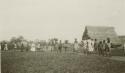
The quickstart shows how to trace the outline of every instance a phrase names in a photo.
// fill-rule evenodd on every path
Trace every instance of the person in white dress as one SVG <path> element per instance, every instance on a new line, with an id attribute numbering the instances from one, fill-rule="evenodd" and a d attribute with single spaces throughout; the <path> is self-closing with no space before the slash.
<path id="1" fill-rule="evenodd" d="M 34 43 L 32 43 L 31 46 L 31 51 L 36 51 L 36 47 Z"/>
<path id="2" fill-rule="evenodd" d="M 5 45 L 4 50 L 7 51 L 8 50 L 8 46 L 6 42 Z"/>
<path id="3" fill-rule="evenodd" d="M 41 46 L 39 42 L 36 46 L 37 50 L 40 50 L 41 48 Z"/>
<path id="4" fill-rule="evenodd" d="M 94 51 L 94 44 L 95 42 L 92 38 L 91 40 L 92 52 Z"/>
<path id="5" fill-rule="evenodd" d="M 88 49 L 88 53 L 93 53 L 94 49 L 94 41 L 92 39 L 88 39 L 87 41 L 88 47 L 87 47 Z"/>
<path id="6" fill-rule="evenodd" d="M 74 51 L 78 51 L 79 45 L 77 39 L 75 39 L 74 44 Z"/>
<path id="7" fill-rule="evenodd" d="M 14 50 L 18 49 L 17 48 L 17 44 L 15 42 L 14 44 Z"/>

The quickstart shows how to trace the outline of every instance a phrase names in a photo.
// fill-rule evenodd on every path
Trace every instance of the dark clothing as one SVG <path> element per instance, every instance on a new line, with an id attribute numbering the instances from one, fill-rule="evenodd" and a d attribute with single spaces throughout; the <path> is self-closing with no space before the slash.
<path id="1" fill-rule="evenodd" d="M 97 52 L 98 48 L 98 43 L 96 41 L 94 44 L 94 51 Z"/>
<path id="2" fill-rule="evenodd" d="M 5 46 L 2 42 L 1 46 L 1 50 L 4 50 Z"/>
<path id="3" fill-rule="evenodd" d="M 60 43 L 58 48 L 61 53 L 62 50 L 62 43 L 61 45 Z"/>
<path id="4" fill-rule="evenodd" d="M 21 52 L 25 51 L 24 50 L 24 45 L 22 43 L 21 48 Z"/>
<path id="5" fill-rule="evenodd" d="M 110 46 L 109 46 L 111 44 L 107 43 L 103 43 L 103 55 L 108 56 L 109 56 L 110 50 Z M 109 44 L 109 45 L 108 45 L 108 44 Z"/>
<path id="6" fill-rule="evenodd" d="M 108 43 L 107 42 L 106 48 L 106 52 L 110 52 L 111 45 L 110 47 L 110 45 L 112 44 Z"/>
<path id="7" fill-rule="evenodd" d="M 103 49 L 102 51 L 103 45 L 104 44 L 100 43 L 98 45 L 98 51 L 99 55 L 102 55 L 103 53 Z"/>

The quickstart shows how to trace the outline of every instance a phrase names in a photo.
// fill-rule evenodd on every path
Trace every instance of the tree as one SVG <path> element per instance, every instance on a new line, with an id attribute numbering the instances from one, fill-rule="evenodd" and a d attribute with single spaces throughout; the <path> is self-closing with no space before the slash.
<path id="1" fill-rule="evenodd" d="M 21 42 L 24 41 L 24 37 L 22 36 L 18 36 L 20 37 L 13 37 L 11 38 L 9 44 L 8 42 L 9 49 L 13 49 L 14 48 L 14 44 L 17 44 L 18 49 L 21 45 Z"/>
<path id="2" fill-rule="evenodd" d="M 17 38 L 16 37 L 12 37 L 10 41 L 12 43 L 16 43 L 17 42 Z"/>
<path id="3" fill-rule="evenodd" d="M 21 41 L 25 40 L 23 36 L 19 36 L 17 39 L 18 42 L 23 42 Z"/>

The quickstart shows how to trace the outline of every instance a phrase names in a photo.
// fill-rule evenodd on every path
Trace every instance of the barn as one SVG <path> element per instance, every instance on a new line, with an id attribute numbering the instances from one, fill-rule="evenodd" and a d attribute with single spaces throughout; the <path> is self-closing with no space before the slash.
<path id="1" fill-rule="evenodd" d="M 115 28 L 114 27 L 102 26 L 86 26 L 82 37 L 82 40 L 89 39 L 89 38 L 93 39 L 97 39 L 98 41 L 103 40 L 107 40 L 105 39 L 110 38 L 111 42 L 115 44 L 120 44 L 121 42 L 119 38 L 118 37 L 117 33 L 115 32 Z"/>

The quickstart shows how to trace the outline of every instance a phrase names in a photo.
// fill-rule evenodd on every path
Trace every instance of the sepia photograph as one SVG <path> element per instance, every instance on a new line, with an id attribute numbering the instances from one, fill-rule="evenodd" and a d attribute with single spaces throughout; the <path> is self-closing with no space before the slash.
<path id="1" fill-rule="evenodd" d="M 125 0 L 0 0 L 0 65 L 0 73 L 125 73 Z"/>

